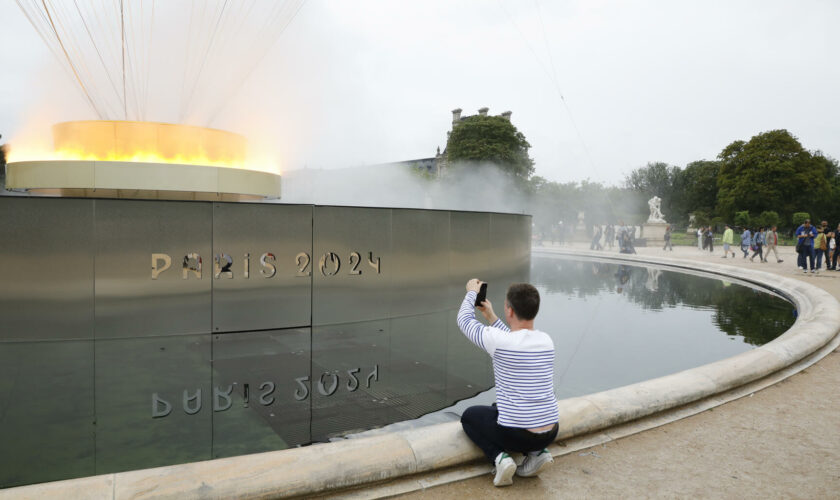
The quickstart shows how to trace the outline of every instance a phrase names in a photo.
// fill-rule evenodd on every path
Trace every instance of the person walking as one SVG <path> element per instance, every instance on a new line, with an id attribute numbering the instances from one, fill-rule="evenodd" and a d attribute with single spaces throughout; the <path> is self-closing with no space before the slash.
<path id="1" fill-rule="evenodd" d="M 779 257 L 777 248 L 778 241 L 777 226 L 772 226 L 765 234 L 765 241 L 764 262 L 766 263 L 770 253 L 772 251 L 778 263 L 784 262 Z"/>
<path id="2" fill-rule="evenodd" d="M 477 307 L 476 299 L 482 283 L 477 279 L 470 279 L 466 285 L 466 293 L 457 316 L 458 327 L 471 342 L 488 353 L 492 359 L 496 391 L 496 404 L 489 406 L 471 406 L 462 413 L 461 422 L 464 431 L 471 441 L 478 446 L 495 466 L 494 486 L 512 485 L 514 474 L 524 477 L 536 476 L 554 460 L 546 447 L 556 439 L 559 428 L 559 410 L 554 391 L 555 346 L 550 335 L 534 328 L 534 320 L 539 310 L 540 298 L 536 287 L 525 283 L 512 284 L 507 291 L 503 310 L 509 327 L 497 317 L 489 300 L 484 300 Z M 526 454 L 524 461 L 518 467 L 510 455 L 513 451 Z M 475 319 L 475 307 L 481 311 L 490 326 L 486 326 Z"/>
<path id="3" fill-rule="evenodd" d="M 703 250 L 704 248 L 703 242 L 704 238 L 704 235 L 703 228 L 698 228 L 696 235 L 697 237 L 697 242 L 698 250 Z"/>
<path id="4" fill-rule="evenodd" d="M 748 228 L 745 227 L 743 232 L 741 235 L 741 250 L 743 253 L 743 258 L 747 258 L 751 244 L 752 236 Z"/>
<path id="5" fill-rule="evenodd" d="M 590 246 L 590 250 L 602 250 L 603 248 L 600 242 L 602 236 L 602 232 L 601 225 L 595 225 L 595 233 L 592 239 L 591 245 Z"/>
<path id="6" fill-rule="evenodd" d="M 671 241 L 672 226 L 668 225 L 666 229 L 664 237 L 665 243 L 663 247 L 663 250 L 670 249 L 670 251 L 674 251 L 672 246 Z"/>
<path id="7" fill-rule="evenodd" d="M 614 242 L 615 234 L 615 226 L 611 223 L 606 227 L 605 234 L 605 242 L 609 247 L 610 250 L 612 250 Z"/>
<path id="8" fill-rule="evenodd" d="M 826 268 L 833 271 L 838 271 L 837 265 L 838 257 L 840 254 L 840 224 L 838 224 L 837 229 L 829 233 L 827 236 L 829 246 L 830 260 L 826 258 Z"/>
<path id="9" fill-rule="evenodd" d="M 708 226 L 705 233 L 706 243 L 708 246 L 710 253 L 713 253 L 714 248 L 713 245 L 714 235 L 712 226 Z"/>
<path id="10" fill-rule="evenodd" d="M 814 242 L 814 249 L 816 261 L 816 267 L 817 271 L 821 270 L 823 257 L 826 256 L 826 267 L 828 267 L 828 261 L 827 254 L 828 244 L 826 234 L 826 227 L 821 226 L 821 227 L 817 229 L 817 235 Z"/>
<path id="11" fill-rule="evenodd" d="M 722 258 L 727 258 L 729 253 L 731 253 L 733 258 L 735 257 L 735 253 L 730 248 L 734 241 L 734 232 L 730 226 L 726 224 L 722 239 L 724 248 L 724 254 Z"/>
<path id="12" fill-rule="evenodd" d="M 757 231 L 754 232 L 751 243 L 752 243 L 753 253 L 750 259 L 752 263 L 756 255 L 760 256 L 759 257 L 759 262 L 763 262 L 764 258 L 762 252 L 764 241 L 764 228 L 760 227 Z"/>
<path id="13" fill-rule="evenodd" d="M 806 219 L 804 223 L 798 227 L 795 233 L 797 240 L 798 266 L 806 275 L 808 271 L 808 263 L 810 263 L 811 273 L 815 273 L 814 263 L 815 259 L 814 246 L 814 239 L 816 236 L 816 229 L 810 224 L 810 220 Z"/>
<path id="14" fill-rule="evenodd" d="M 624 253 L 624 235 L 626 231 L 626 228 L 623 221 L 620 220 L 616 233 L 616 238 L 620 253 Z"/>

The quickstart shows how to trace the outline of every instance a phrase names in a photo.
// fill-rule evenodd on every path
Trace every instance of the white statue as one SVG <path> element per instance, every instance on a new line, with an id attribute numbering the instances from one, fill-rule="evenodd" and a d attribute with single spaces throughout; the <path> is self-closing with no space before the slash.
<path id="1" fill-rule="evenodd" d="M 660 209 L 661 203 L 661 199 L 657 196 L 655 196 L 648 201 L 650 211 L 650 215 L 647 223 L 665 223 L 664 215 L 662 213 Z"/>
<path id="2" fill-rule="evenodd" d="M 661 271 L 662 270 L 651 268 L 647 268 L 647 280 L 645 285 L 648 290 L 652 292 L 656 292 L 658 288 L 658 281 Z"/>

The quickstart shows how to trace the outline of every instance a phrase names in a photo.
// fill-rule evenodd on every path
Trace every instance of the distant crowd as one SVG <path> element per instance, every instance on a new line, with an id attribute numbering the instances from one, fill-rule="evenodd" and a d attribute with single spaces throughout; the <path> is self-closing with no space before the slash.
<path id="1" fill-rule="evenodd" d="M 840 223 L 833 231 L 826 220 L 817 225 L 812 225 L 808 219 L 794 231 L 796 243 L 797 261 L 797 268 L 805 273 L 818 273 L 823 269 L 831 271 L 840 271 L 837 264 L 840 253 Z M 766 263 L 771 256 L 779 263 L 783 262 L 779 255 L 777 248 L 780 242 L 777 226 L 765 227 L 742 227 L 726 225 L 721 240 L 723 247 L 723 254 L 720 258 L 736 258 L 736 232 L 739 236 L 739 247 L 743 259 L 749 258 L 753 263 L 758 256 L 759 262 Z M 590 249 L 594 250 L 611 249 L 616 245 L 621 253 L 635 253 L 637 227 L 620 221 L 617 225 L 610 224 L 593 226 Z M 715 233 L 712 226 L 697 228 L 694 233 L 698 250 L 714 252 Z M 564 243 L 566 234 L 561 223 L 558 228 L 549 235 L 552 243 Z M 665 229 L 663 250 L 673 250 L 672 241 L 673 227 L 669 225 Z M 544 234 L 535 234 L 536 244 L 541 245 L 544 239 Z"/>
<path id="2" fill-rule="evenodd" d="M 818 273 L 825 266 L 825 270 L 838 271 L 837 262 L 840 254 L 837 250 L 840 236 L 840 223 L 834 231 L 830 229 L 827 221 L 823 221 L 817 226 L 811 224 L 810 219 L 806 221 L 795 230 L 797 261 L 797 268 L 805 273 Z M 768 228 L 763 227 L 751 228 L 736 228 L 740 234 L 740 250 L 745 260 L 748 256 L 752 262 L 757 256 L 760 262 L 767 263 L 771 252 L 777 263 L 783 262 L 778 253 L 779 236 L 776 225 Z M 723 258 L 735 258 L 736 254 L 734 250 L 735 230 L 727 224 L 722 237 L 724 252 Z M 711 226 L 696 231 L 698 249 L 713 252 L 713 234 Z"/>

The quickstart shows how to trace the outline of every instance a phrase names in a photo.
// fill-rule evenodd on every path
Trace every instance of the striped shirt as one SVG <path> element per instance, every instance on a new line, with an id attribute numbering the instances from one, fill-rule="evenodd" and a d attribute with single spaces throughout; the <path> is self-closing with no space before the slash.
<path id="1" fill-rule="evenodd" d="M 471 291 L 466 294 L 457 317 L 458 326 L 470 341 L 487 352 L 492 357 L 497 395 L 498 418 L 497 423 L 502 426 L 518 428 L 536 428 L 559 422 L 559 412 L 553 385 L 553 371 L 555 354 L 553 341 L 546 333 L 536 330 L 521 330 L 513 332 L 498 318 L 490 327 L 484 325 L 475 319 L 474 307 L 477 292 Z"/>

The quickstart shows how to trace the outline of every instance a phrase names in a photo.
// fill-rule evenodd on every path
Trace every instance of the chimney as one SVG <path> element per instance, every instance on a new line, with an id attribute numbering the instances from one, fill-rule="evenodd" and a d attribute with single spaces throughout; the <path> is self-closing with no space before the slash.
<path id="1" fill-rule="evenodd" d="M 480 116 L 487 116 L 489 109 L 488 107 L 483 107 L 479 109 L 478 112 Z"/>
<path id="2" fill-rule="evenodd" d="M 457 108 L 453 110 L 452 109 L 453 120 L 452 118 L 453 124 L 457 123 L 460 119 L 462 111 L 462 109 L 461 108 Z"/>
<path id="3" fill-rule="evenodd" d="M 512 112 L 510 111 L 506 111 L 500 114 L 502 115 L 499 115 L 509 121 L 512 114 Z"/>

